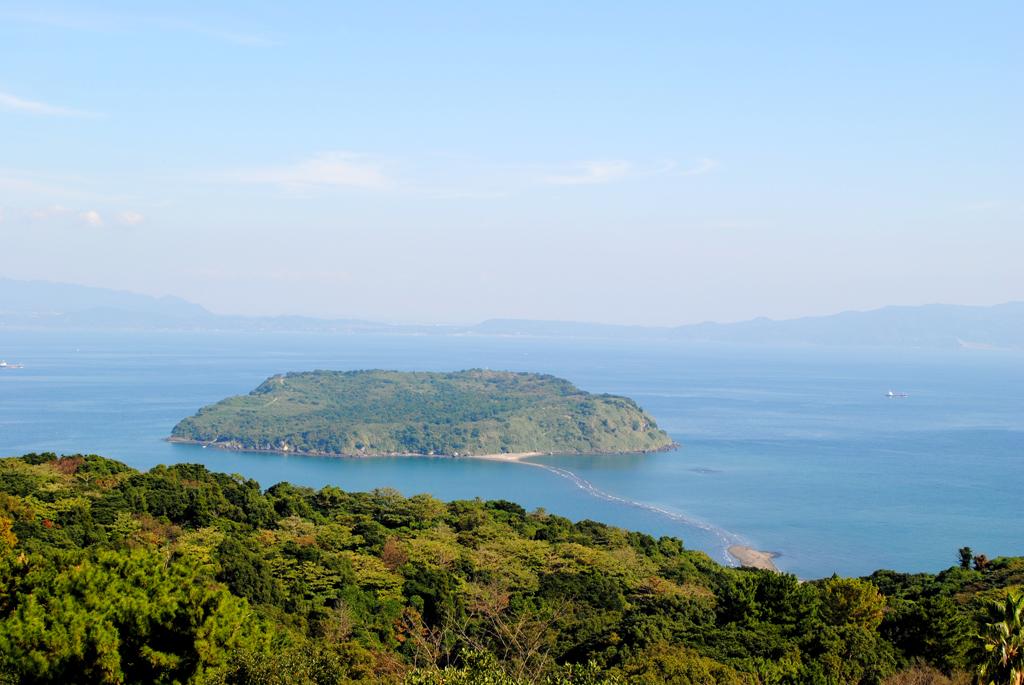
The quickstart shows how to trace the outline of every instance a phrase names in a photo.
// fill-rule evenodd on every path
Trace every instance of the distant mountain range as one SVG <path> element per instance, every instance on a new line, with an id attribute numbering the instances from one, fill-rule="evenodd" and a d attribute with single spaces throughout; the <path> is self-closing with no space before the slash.
<path id="1" fill-rule="evenodd" d="M 395 325 L 355 319 L 324 319 L 296 316 L 254 317 L 213 314 L 199 305 L 174 297 L 154 297 L 127 292 L 69 284 L 0 279 L 0 329 L 103 330 L 146 330 L 337 333 L 345 334 L 462 335 L 661 340 L 686 342 L 792 346 L 823 345 L 953 348 L 958 347 L 1024 349 L 1024 301 L 991 306 L 932 305 L 914 306 L 892 306 L 869 311 L 850 311 L 832 315 L 784 320 L 757 319 L 735 323 L 705 323 L 672 327 L 649 327 L 555 321 L 496 319 L 469 326 L 445 325 Z"/>

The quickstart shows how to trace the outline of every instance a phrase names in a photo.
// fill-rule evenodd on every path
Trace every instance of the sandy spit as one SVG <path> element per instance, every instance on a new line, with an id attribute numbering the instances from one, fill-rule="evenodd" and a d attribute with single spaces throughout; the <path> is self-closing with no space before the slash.
<path id="1" fill-rule="evenodd" d="M 761 569 L 778 572 L 778 569 L 773 562 L 773 559 L 778 557 L 780 553 L 757 550 L 743 545 L 732 545 L 728 547 L 728 553 L 739 562 L 742 566 Z"/>

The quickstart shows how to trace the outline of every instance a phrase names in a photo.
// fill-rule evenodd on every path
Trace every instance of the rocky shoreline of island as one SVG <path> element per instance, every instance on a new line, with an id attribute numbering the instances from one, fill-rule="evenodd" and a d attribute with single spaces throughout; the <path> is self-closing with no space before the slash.
<path id="1" fill-rule="evenodd" d="M 624 454 L 650 454 L 671 451 L 678 448 L 679 444 L 674 442 L 669 445 L 655 449 L 643 450 L 592 450 L 576 452 L 560 451 L 532 451 L 485 454 L 456 453 L 449 454 L 405 452 L 371 452 L 343 453 L 309 450 L 300 450 L 292 449 L 288 446 L 276 448 L 246 447 L 235 441 L 206 441 L 174 436 L 170 436 L 164 439 L 170 443 L 200 446 L 206 448 L 210 447 L 231 452 L 266 453 L 273 454 L 348 459 L 402 457 L 432 458 L 441 459 L 477 459 L 494 461 L 517 462 L 531 457 L 548 456 L 558 456 Z"/>
<path id="2" fill-rule="evenodd" d="M 171 436 L 165 439 L 169 443 L 192 445 L 234 452 L 288 455 L 314 457 L 350 459 L 387 458 L 434 458 L 438 459 L 471 458 L 506 461 L 515 461 L 534 456 L 546 456 L 554 453 L 544 452 L 527 452 L 479 455 L 453 453 L 447 454 L 403 452 L 388 452 L 366 451 L 354 453 L 345 453 L 311 450 L 301 450 L 293 449 L 286 445 L 278 448 L 248 447 L 233 441 L 207 441 Z"/>

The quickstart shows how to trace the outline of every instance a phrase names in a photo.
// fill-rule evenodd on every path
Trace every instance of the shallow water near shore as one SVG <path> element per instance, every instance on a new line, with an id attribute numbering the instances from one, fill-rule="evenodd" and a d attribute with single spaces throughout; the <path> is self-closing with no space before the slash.
<path id="1" fill-rule="evenodd" d="M 1024 554 L 1020 501 L 1024 483 L 1024 354 L 978 350 L 931 351 L 712 347 L 653 342 L 614 342 L 472 337 L 388 337 L 268 334 L 127 334 L 2 332 L 0 356 L 26 367 L 0 371 L 0 455 L 31 451 L 96 452 L 144 470 L 160 463 L 194 462 L 257 479 L 265 487 L 282 480 L 318 487 L 330 483 L 353 491 L 392 486 L 407 494 L 428 492 L 440 498 L 502 498 L 576 519 L 589 518 L 661 535 L 673 535 L 725 562 L 730 543 L 778 552 L 776 566 L 804 577 L 867 573 L 880 567 L 929 572 L 951 565 L 963 544 L 989 555 Z M 675 451 L 640 455 L 552 456 L 529 459 L 538 466 L 469 459 L 421 458 L 340 459 L 229 452 L 163 441 L 177 420 L 224 396 L 248 392 L 270 375 L 290 370 L 371 368 L 452 370 L 475 367 L 546 372 L 567 378 L 588 391 L 624 394 L 637 400 L 681 446 Z M 909 392 L 907 399 L 886 399 L 888 389 Z"/>

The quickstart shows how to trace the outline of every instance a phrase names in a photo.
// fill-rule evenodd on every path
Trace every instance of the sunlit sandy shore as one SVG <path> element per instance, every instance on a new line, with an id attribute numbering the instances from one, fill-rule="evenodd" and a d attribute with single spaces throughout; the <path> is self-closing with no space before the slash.
<path id="1" fill-rule="evenodd" d="M 742 566 L 774 571 L 779 571 L 773 562 L 773 559 L 779 556 L 779 553 L 762 551 L 741 545 L 732 545 L 728 547 L 728 553 L 739 562 Z"/>
<path id="2" fill-rule="evenodd" d="M 522 452 L 518 453 L 505 453 L 481 455 L 460 455 L 469 458 L 496 461 L 517 462 L 527 458 L 539 456 L 543 456 L 547 453 L 541 452 Z"/>

